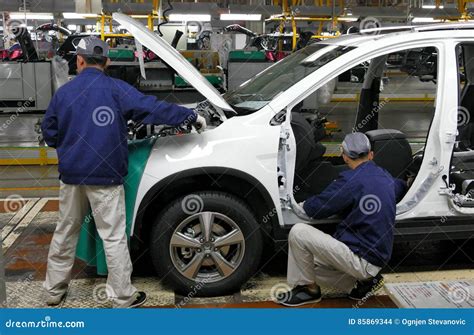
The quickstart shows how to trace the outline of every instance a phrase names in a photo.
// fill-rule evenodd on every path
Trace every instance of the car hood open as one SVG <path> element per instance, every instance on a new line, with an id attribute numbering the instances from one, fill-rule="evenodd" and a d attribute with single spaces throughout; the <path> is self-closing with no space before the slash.
<path id="1" fill-rule="evenodd" d="M 165 40 L 147 28 L 139 22 L 124 14 L 120 13 L 113 13 L 113 19 L 119 23 L 132 34 L 134 38 L 138 40 L 141 44 L 154 52 L 159 57 L 171 67 L 184 79 L 215 106 L 228 111 L 233 111 L 229 104 L 225 101 L 221 95 L 196 68 Z"/>

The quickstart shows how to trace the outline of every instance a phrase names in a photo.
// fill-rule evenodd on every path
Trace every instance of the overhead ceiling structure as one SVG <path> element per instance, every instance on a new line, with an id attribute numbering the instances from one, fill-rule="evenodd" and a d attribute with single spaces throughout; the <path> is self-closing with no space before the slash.
<path id="1" fill-rule="evenodd" d="M 308 17 L 313 18 L 333 18 L 337 16 L 343 21 L 355 21 L 368 17 L 374 17 L 382 20 L 404 22 L 428 22 L 432 20 L 453 20 L 470 18 L 473 4 L 466 0 L 460 0 L 450 3 L 445 0 L 420 0 L 416 1 L 400 0 L 387 1 L 335 0 L 334 4 L 329 0 L 320 2 L 321 6 L 305 5 L 309 3 L 314 4 L 312 0 L 303 1 L 281 0 L 228 0 L 220 2 L 196 2 L 192 0 L 186 0 L 182 2 L 171 2 L 172 10 L 167 12 L 170 21 L 186 21 L 190 18 L 213 22 L 216 26 L 225 25 L 230 21 L 246 22 L 251 21 L 263 21 L 273 17 L 282 16 L 286 20 L 289 16 L 299 19 Z M 10 12 L 14 15 L 25 15 L 23 6 L 26 2 L 27 20 L 42 23 L 48 21 L 60 19 L 66 24 L 95 24 L 99 15 L 103 12 L 109 14 L 120 11 L 126 14 L 134 14 L 136 18 L 146 20 L 147 15 L 153 12 L 155 5 L 160 1 L 146 0 L 142 2 L 130 0 L 124 1 L 82 0 L 0 0 L 0 11 Z M 161 0 L 160 13 L 169 7 L 166 0 Z M 387 4 L 380 7 L 376 4 Z M 291 5 L 297 3 L 302 5 Z"/>
<path id="2" fill-rule="evenodd" d="M 47 12 L 52 13 L 75 12 L 75 4 L 74 0 L 26 0 L 26 7 L 27 11 L 34 12 Z M 1 11 L 18 12 L 23 10 L 23 0 L 0 0 L 0 5 Z"/>

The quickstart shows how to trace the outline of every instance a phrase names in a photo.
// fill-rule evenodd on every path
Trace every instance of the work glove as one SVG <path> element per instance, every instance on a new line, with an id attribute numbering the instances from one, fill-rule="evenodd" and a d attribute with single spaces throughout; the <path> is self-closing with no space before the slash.
<path id="1" fill-rule="evenodd" d="M 207 124 L 205 118 L 198 114 L 195 123 L 193 124 L 197 132 L 199 133 L 204 130 L 207 126 Z"/>

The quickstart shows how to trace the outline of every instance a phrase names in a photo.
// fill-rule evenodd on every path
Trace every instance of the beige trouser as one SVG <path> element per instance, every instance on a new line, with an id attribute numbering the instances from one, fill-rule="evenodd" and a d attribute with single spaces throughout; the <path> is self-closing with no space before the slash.
<path id="1" fill-rule="evenodd" d="M 287 280 L 289 284 L 293 286 L 300 285 L 306 285 L 315 283 L 336 288 L 346 293 L 350 292 L 354 286 L 357 280 L 367 279 L 377 275 L 381 268 L 370 263 L 353 253 L 348 246 L 329 235 L 309 225 L 300 223 L 295 225 L 291 230 L 289 236 L 289 250 Z"/>
<path id="2" fill-rule="evenodd" d="M 96 186 L 74 185 L 65 184 L 61 182 L 60 188 L 59 211 L 59 220 L 49 250 L 47 271 L 44 287 L 51 297 L 56 297 L 62 295 L 67 291 L 71 276 L 71 272 L 74 262 L 76 249 L 81 226 L 85 217 L 88 213 L 90 204 L 98 233 L 103 242 L 108 271 L 107 286 L 106 290 L 109 298 L 113 300 L 114 307 L 127 307 L 135 300 L 137 290 L 131 283 L 132 265 L 127 242 L 125 216 L 125 202 L 123 185 L 113 186 Z"/>

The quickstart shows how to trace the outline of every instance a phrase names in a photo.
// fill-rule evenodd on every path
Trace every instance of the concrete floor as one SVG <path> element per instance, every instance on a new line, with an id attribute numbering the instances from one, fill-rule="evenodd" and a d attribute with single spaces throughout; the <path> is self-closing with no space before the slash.
<path id="1" fill-rule="evenodd" d="M 58 216 L 58 198 L 34 198 L 13 202 L 0 201 L 0 220 L 3 238 L 3 248 L 5 253 L 8 302 L 8 307 L 44 307 L 41 285 L 45 275 L 47 254 L 50 242 Z M 286 287 L 285 279 L 287 254 L 285 248 L 271 255 L 255 277 L 245 284 L 241 291 L 229 296 L 210 298 L 182 297 L 161 284 L 160 280 L 156 278 L 145 256 L 133 256 L 134 272 L 133 283 L 138 289 L 146 291 L 149 295 L 149 299 L 145 307 L 171 307 L 178 308 L 201 307 L 251 307 L 274 308 L 281 307 L 272 302 L 272 292 Z M 473 241 L 452 241 L 450 242 L 431 242 L 396 244 L 391 262 L 383 271 L 385 283 L 435 281 L 468 280 L 474 278 L 473 257 Z M 77 259 L 73 271 L 73 278 L 67 298 L 61 307 L 110 307 L 110 302 L 101 294 L 105 286 L 105 277 L 96 275 L 95 270 Z M 330 288 L 323 287 L 324 298 L 321 303 L 307 306 L 316 308 L 335 307 L 343 308 L 360 307 L 365 308 L 396 307 L 383 289 L 374 296 L 361 305 L 357 305 L 342 294 Z"/>

